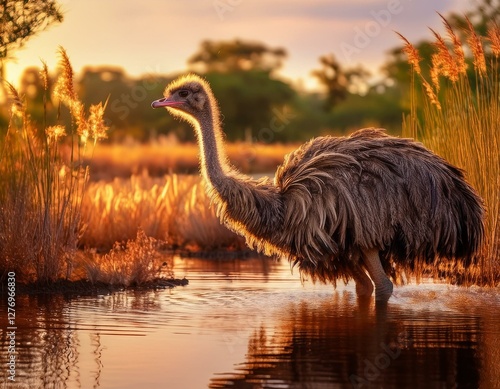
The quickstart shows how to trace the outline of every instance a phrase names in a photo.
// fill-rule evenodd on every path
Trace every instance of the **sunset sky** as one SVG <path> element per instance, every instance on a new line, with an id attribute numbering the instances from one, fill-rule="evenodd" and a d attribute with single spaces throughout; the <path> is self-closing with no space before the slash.
<path id="1" fill-rule="evenodd" d="M 59 44 L 66 48 L 76 72 L 86 65 L 97 66 L 107 64 L 124 68 L 129 75 L 177 73 L 185 70 L 187 60 L 198 48 L 203 39 L 226 40 L 237 38 L 264 42 L 271 47 L 284 47 L 289 54 L 280 75 L 295 81 L 301 80 L 306 86 L 314 86 L 309 72 L 318 66 L 318 57 L 333 52 L 344 66 L 362 64 L 375 74 L 385 61 L 387 51 L 400 43 L 393 30 L 400 32 L 413 42 L 430 37 L 428 26 L 442 32 L 441 22 L 436 11 L 446 14 L 450 11 L 462 12 L 470 7 L 471 0 L 273 0 L 191 0 L 185 1 L 163 0 L 122 0 L 117 2 L 108 0 L 61 0 L 60 4 L 64 14 L 64 22 L 51 27 L 28 41 L 25 47 L 14 55 L 17 59 L 6 66 L 6 79 L 16 84 L 23 69 L 28 66 L 38 66 L 42 57 L 53 71 L 57 60 L 56 51 Z"/>

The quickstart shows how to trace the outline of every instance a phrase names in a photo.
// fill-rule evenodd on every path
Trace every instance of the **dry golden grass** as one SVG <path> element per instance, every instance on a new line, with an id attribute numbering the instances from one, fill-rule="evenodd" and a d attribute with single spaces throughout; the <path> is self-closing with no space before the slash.
<path id="1" fill-rule="evenodd" d="M 158 249 L 161 242 L 151 237 L 146 236 L 143 230 L 139 229 L 135 238 L 128 240 L 124 243 L 120 243 L 116 242 L 110 252 L 102 255 L 97 253 L 93 250 L 88 251 L 80 256 L 79 264 L 84 270 L 87 279 L 93 283 L 104 283 L 108 285 L 117 285 L 126 287 L 143 284 L 147 282 L 152 281 L 160 276 L 169 278 L 173 278 L 173 273 L 169 264 L 163 260 L 163 256 L 159 253 Z"/>
<path id="2" fill-rule="evenodd" d="M 500 280 L 500 135 L 499 127 L 500 117 L 499 51 L 497 47 L 500 31 L 497 25 L 492 26 L 488 34 L 491 44 L 489 57 L 485 57 L 485 50 L 480 38 L 469 23 L 467 43 L 473 56 L 473 63 L 476 74 L 475 82 L 468 78 L 464 61 L 462 44 L 447 22 L 443 19 L 449 36 L 452 41 L 453 55 L 449 50 L 443 39 L 436 34 L 436 53 L 432 58 L 433 87 L 424 79 L 419 69 L 414 69 L 422 82 L 425 92 L 423 101 L 418 101 L 416 96 L 412 96 L 412 108 L 410 116 L 404 121 L 404 132 L 411 137 L 418 136 L 428 147 L 455 165 L 465 170 L 467 179 L 478 191 L 484 200 L 487 211 L 485 223 L 486 237 L 482 250 L 475 265 L 466 270 L 455 264 L 442 263 L 435 267 L 436 272 L 460 279 L 463 282 L 496 285 Z M 408 60 L 413 66 L 416 59 L 411 45 L 405 38 L 406 52 L 412 55 Z M 421 112 L 423 120 L 419 120 L 417 112 Z"/>
<path id="3" fill-rule="evenodd" d="M 112 241 L 109 254 L 101 256 L 90 251 L 83 253 L 77 250 L 86 219 L 92 219 L 82 214 L 84 196 L 87 192 L 89 172 L 82 162 L 87 153 L 91 154 L 97 141 L 106 137 L 106 127 L 103 120 L 105 106 L 100 103 L 89 107 L 88 113 L 78 98 L 73 85 L 73 71 L 68 57 L 64 49 L 60 48 L 60 74 L 54 89 L 54 98 L 70 110 L 73 125 L 69 128 L 56 124 L 40 129 L 34 126 L 26 112 L 26 103 L 11 84 L 7 84 L 11 109 L 11 116 L 8 129 L 0 138 L 0 204 L 0 280 L 9 272 L 15 272 L 18 282 L 25 283 L 33 282 L 46 283 L 62 278 L 73 279 L 79 275 L 92 281 L 126 286 L 146 282 L 160 274 L 168 276 L 173 274 L 158 264 L 157 241 L 136 228 L 134 234 L 117 240 L 128 242 L 118 244 Z M 41 76 L 48 94 L 48 68 L 43 64 Z M 127 208 L 120 198 L 113 206 Z M 120 223 L 126 225 L 134 219 L 119 219 Z M 89 148 L 88 140 L 94 141 Z"/>
<path id="4" fill-rule="evenodd" d="M 60 125 L 46 126 L 40 129 L 35 127 L 26 111 L 26 105 L 23 98 L 12 85 L 8 84 L 11 115 L 7 131 L 1 134 L 0 141 L 0 204 L 0 280 L 10 271 L 15 271 L 19 282 L 49 282 L 71 274 L 73 258 L 76 251 L 80 228 L 80 211 L 81 201 L 88 177 L 88 171 L 83 167 L 81 142 L 86 132 L 96 141 L 105 135 L 106 127 L 103 121 L 103 111 L 91 106 L 88 120 L 83 106 L 74 92 L 71 65 L 65 51 L 60 48 L 61 59 L 59 65 L 62 74 L 58 79 L 55 97 L 59 97 L 61 103 L 69 107 L 77 130 L 67 129 Z M 48 71 L 44 64 L 41 74 L 46 88 L 44 102 L 48 93 Z M 69 150 L 67 159 L 61 158 L 61 151 L 64 147 Z"/>
<path id="5" fill-rule="evenodd" d="M 233 250 L 246 250 L 243 240 L 220 224 L 204 188 L 204 184 L 198 176 L 167 175 L 161 178 L 153 178 L 146 174 L 133 176 L 129 179 L 116 179 L 111 182 L 94 182 L 89 184 L 82 206 L 82 218 L 86 223 L 80 242 L 83 247 L 96 248 L 102 251 L 109 250 L 117 242 L 133 239 L 141 228 L 147 236 L 168 242 L 168 247 L 194 251 Z"/>
<path id="6" fill-rule="evenodd" d="M 92 159 L 88 161 L 91 171 L 91 179 L 95 181 L 102 180 L 111 180 L 117 177 L 124 178 L 147 171 L 150 176 L 162 176 L 169 173 L 197 173 L 199 169 L 199 147 L 195 144 L 187 144 L 169 143 L 164 141 L 145 144 L 101 144 L 94 152 Z M 297 145 L 229 143 L 227 147 L 228 156 L 231 162 L 243 173 L 250 174 L 274 172 L 283 161 L 284 155 L 295 149 Z"/>

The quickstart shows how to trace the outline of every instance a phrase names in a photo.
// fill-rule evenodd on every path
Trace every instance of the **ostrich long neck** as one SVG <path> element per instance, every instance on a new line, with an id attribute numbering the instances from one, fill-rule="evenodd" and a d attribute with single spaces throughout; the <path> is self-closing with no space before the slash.
<path id="1" fill-rule="evenodd" d="M 213 185 L 216 190 L 220 188 L 228 170 L 225 152 L 219 125 L 219 113 L 217 108 L 208 106 L 200 116 L 199 121 L 196 125 L 198 134 L 198 139 L 201 151 L 201 167 L 203 176 Z"/>
<path id="2" fill-rule="evenodd" d="M 248 240 L 249 235 L 255 238 L 270 236 L 271 231 L 276 231 L 283 218 L 283 212 L 277 188 L 273 185 L 254 181 L 240 175 L 230 167 L 227 161 L 223 145 L 221 132 L 219 124 L 219 114 L 216 104 L 211 104 L 198 118 L 198 122 L 195 124 L 201 151 L 201 167 L 203 176 L 216 191 L 212 193 L 213 199 L 217 206 L 219 216 L 231 226 L 237 232 L 245 235 Z"/>

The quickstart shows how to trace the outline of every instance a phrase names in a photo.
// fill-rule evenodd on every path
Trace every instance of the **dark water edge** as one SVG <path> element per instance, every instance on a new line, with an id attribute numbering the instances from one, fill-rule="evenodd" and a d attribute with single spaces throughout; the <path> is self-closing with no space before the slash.
<path id="1" fill-rule="evenodd" d="M 177 286 L 183 286 L 188 285 L 189 281 L 185 278 L 181 279 L 171 278 L 163 278 L 159 277 L 137 285 L 131 285 L 127 286 L 118 284 L 109 284 L 101 282 L 91 282 L 87 280 L 65 280 L 63 279 L 52 282 L 40 282 L 25 284 L 16 284 L 17 294 L 28 294 L 32 295 L 41 294 L 60 294 L 68 296 L 93 296 L 125 291 L 126 290 L 150 290 L 170 288 Z M 1 293 L 6 294 L 8 289 L 2 288 Z"/>
<path id="2" fill-rule="evenodd" d="M 353 284 L 335 289 L 328 285 L 301 283 L 297 274 L 291 274 L 288 264 L 261 259 L 225 260 L 178 258 L 173 262 L 176 277 L 190 279 L 189 285 L 171 289 L 118 291 L 110 294 L 66 298 L 63 294 L 21 294 L 16 299 L 16 381 L 8 383 L 5 368 L 0 373 L 4 388 L 187 388 L 444 388 L 500 388 L 500 299 L 497 288 L 467 288 L 429 282 L 398 287 L 387 305 L 376 305 L 373 300 L 360 303 L 355 297 Z M 0 366 L 6 366 L 9 337 L 6 320 L 6 301 L 3 295 L 0 304 Z"/>

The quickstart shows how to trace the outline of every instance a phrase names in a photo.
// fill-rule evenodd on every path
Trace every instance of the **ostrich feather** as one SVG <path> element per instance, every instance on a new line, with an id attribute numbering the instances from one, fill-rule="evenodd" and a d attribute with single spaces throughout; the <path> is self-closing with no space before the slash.
<path id="1" fill-rule="evenodd" d="M 466 265 L 481 246 L 484 233 L 482 200 L 465 179 L 462 171 L 413 140 L 389 136 L 382 129 L 370 128 L 359 130 L 347 137 L 324 136 L 313 139 L 285 157 L 275 176 L 274 183 L 267 179 L 256 181 L 242 175 L 228 164 L 224 151 L 217 104 L 207 82 L 197 76 L 191 75 L 174 82 L 166 88 L 165 97 L 153 103 L 153 107 L 166 106 L 170 112 L 191 122 L 195 128 L 201 151 L 201 168 L 220 219 L 232 230 L 245 237 L 248 245 L 265 254 L 286 258 L 306 275 L 324 281 L 347 280 L 365 266 L 378 289 L 386 288 L 384 298 L 392 292 L 392 284 L 379 275 L 383 268 L 390 274 L 391 263 L 407 265 L 419 260 L 430 261 L 439 258 L 463 259 Z"/>

